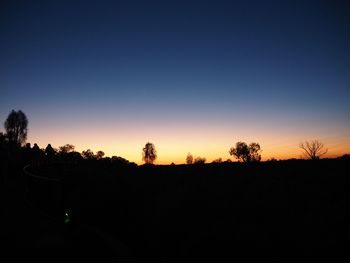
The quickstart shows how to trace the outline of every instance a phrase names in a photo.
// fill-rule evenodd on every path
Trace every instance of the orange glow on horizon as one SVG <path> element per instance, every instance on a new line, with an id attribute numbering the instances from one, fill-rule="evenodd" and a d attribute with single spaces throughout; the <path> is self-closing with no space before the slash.
<path id="1" fill-rule="evenodd" d="M 336 157 L 350 152 L 350 130 L 346 122 L 326 124 L 320 121 L 311 122 L 297 118 L 281 119 L 268 118 L 259 120 L 246 119 L 239 116 L 233 116 L 232 120 L 211 118 L 206 119 L 202 116 L 201 118 L 191 119 L 170 118 L 166 120 L 158 118 L 136 120 L 131 118 L 123 120 L 119 119 L 113 121 L 93 117 L 93 121 L 88 118 L 82 118 L 75 122 L 64 119 L 60 119 L 32 120 L 29 125 L 28 142 L 37 144 L 44 149 L 49 142 L 55 149 L 67 143 L 73 144 L 79 153 L 89 148 L 94 152 L 101 150 L 109 157 L 116 155 L 138 164 L 142 164 L 142 149 L 147 142 L 151 142 L 155 145 L 158 157 L 154 163 L 159 164 L 183 164 L 189 151 L 194 157 L 206 158 L 208 163 L 218 158 L 235 160 L 229 153 L 229 149 L 234 146 L 236 142 L 241 141 L 248 143 L 258 142 L 262 149 L 262 160 L 267 160 L 271 158 L 279 159 L 300 158 L 304 155 L 298 144 L 303 141 L 317 139 L 323 142 L 328 151 L 323 157 Z"/>
<path id="2" fill-rule="evenodd" d="M 262 151 L 261 153 L 263 161 L 272 158 L 279 159 L 302 158 L 303 153 L 298 144 L 306 139 L 301 135 L 295 134 L 285 134 L 284 137 L 278 138 L 273 134 L 262 134 L 254 138 L 250 135 L 231 136 L 229 132 L 222 132 L 220 137 L 214 136 L 210 136 L 210 129 L 199 136 L 190 136 L 197 133 L 173 132 L 161 130 L 156 132 L 151 136 L 151 132 L 147 134 L 136 134 L 135 132 L 127 131 L 117 134 L 112 134 L 112 132 L 105 132 L 94 130 L 84 132 L 77 130 L 73 132 L 62 132 L 55 136 L 50 136 L 48 130 L 40 133 L 35 133 L 36 136 L 29 136 L 28 141 L 32 143 L 37 143 L 41 148 L 45 148 L 48 143 L 57 148 L 67 143 L 72 144 L 76 147 L 76 151 L 81 152 L 87 149 L 91 149 L 95 153 L 100 150 L 104 151 L 106 156 L 110 157 L 114 155 L 123 157 L 130 161 L 138 164 L 142 164 L 142 149 L 148 141 L 154 143 L 156 148 L 158 157 L 155 162 L 157 164 L 169 164 L 173 162 L 176 164 L 181 164 L 185 163 L 185 159 L 189 151 L 194 157 L 205 157 L 208 163 L 218 158 L 222 158 L 223 161 L 230 159 L 236 161 L 233 157 L 229 155 L 229 149 L 234 146 L 237 141 L 243 141 L 247 143 L 253 142 L 257 142 L 261 145 Z M 350 152 L 350 141 L 349 136 L 342 135 L 331 137 L 318 137 L 325 145 L 329 152 L 322 157 L 336 157 Z M 315 137 L 310 137 L 305 140 L 311 140 Z"/>

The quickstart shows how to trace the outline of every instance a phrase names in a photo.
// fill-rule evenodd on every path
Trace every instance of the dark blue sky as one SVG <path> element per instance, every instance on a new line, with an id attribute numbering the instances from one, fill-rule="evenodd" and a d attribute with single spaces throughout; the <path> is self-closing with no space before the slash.
<path id="1" fill-rule="evenodd" d="M 236 138 L 235 131 L 244 135 L 244 126 L 256 138 L 285 126 L 285 138 L 297 127 L 304 130 L 297 139 L 318 136 L 324 139 L 328 136 L 349 141 L 350 83 L 350 6 L 349 1 L 9 1 L 0 5 L 0 90 L 0 116 L 3 121 L 11 109 L 23 109 L 31 121 L 32 139 L 45 144 L 50 138 L 44 140 L 39 131 L 44 130 L 53 133 L 46 127 L 61 120 L 67 129 L 77 130 L 73 124 L 112 127 L 111 120 L 123 127 L 128 125 L 142 132 L 147 130 L 144 140 L 156 140 L 146 124 L 161 127 L 178 123 L 177 132 L 187 128 L 194 132 L 199 132 L 187 123 L 195 122 L 197 127 L 222 127 L 222 134 L 231 133 L 231 141 Z M 58 143 L 75 138 L 65 136 Z M 256 129 L 256 136 L 250 131 Z M 85 148 L 88 143 L 79 145 Z M 212 135 L 219 137 L 221 133 Z"/>

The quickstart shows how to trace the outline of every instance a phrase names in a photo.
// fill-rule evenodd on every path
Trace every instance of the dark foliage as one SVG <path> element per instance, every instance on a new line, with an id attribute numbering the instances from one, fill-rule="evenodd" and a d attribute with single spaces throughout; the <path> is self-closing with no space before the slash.
<path id="1" fill-rule="evenodd" d="M 153 143 L 147 142 L 144 148 L 143 147 L 142 158 L 145 162 L 145 164 L 153 164 L 157 157 L 157 153 L 155 147 Z"/>
<path id="2" fill-rule="evenodd" d="M 6 132 L 6 136 L 9 142 L 16 144 L 21 145 L 26 141 L 28 129 L 28 120 L 25 114 L 20 110 L 18 111 L 12 110 L 6 120 L 4 124 L 4 125 Z"/>
<path id="3" fill-rule="evenodd" d="M 82 154 L 81 154 L 83 158 L 87 159 L 91 159 L 90 160 L 95 158 L 95 156 L 93 152 L 93 151 L 90 150 L 90 149 L 86 149 L 88 150 L 82 152 Z"/>
<path id="4" fill-rule="evenodd" d="M 19 174 L 25 163 L 25 150 L 34 153 L 33 148 L 25 147 L 19 150 L 19 158 L 14 162 L 1 160 L 6 182 L 5 194 L 11 196 L 27 189 L 27 197 L 36 208 L 30 216 L 17 218 L 18 212 L 5 214 L 7 224 L 3 235 L 7 247 L 52 247 L 89 248 L 83 253 L 87 257 L 97 249 L 104 249 L 105 253 L 128 260 L 146 260 L 161 261 L 214 258 L 219 261 L 227 258 L 233 260 L 245 255 L 250 260 L 275 258 L 282 261 L 286 256 L 300 258 L 304 252 L 321 253 L 318 248 L 322 246 L 330 250 L 346 243 L 350 236 L 347 224 L 349 197 L 347 187 L 349 183 L 349 159 L 332 159 L 316 162 L 301 160 L 242 163 L 218 163 L 198 165 L 138 166 L 120 157 L 105 158 L 91 161 L 68 154 L 74 161 L 66 162 L 64 158 L 52 162 L 42 162 L 38 165 L 28 168 L 28 172 L 52 181 Z M 16 207 L 16 211 L 32 208 L 21 207 L 21 198 L 6 199 L 6 207 Z M 51 217 L 38 217 L 37 207 L 48 213 Z M 48 160 L 47 156 L 43 153 L 42 160 Z M 244 251 L 255 251 L 248 255 Z M 63 224 L 69 216 L 69 223 Z"/>
<path id="5" fill-rule="evenodd" d="M 232 147 L 229 152 L 231 156 L 232 155 L 237 159 L 244 162 L 257 162 L 261 160 L 261 154 L 260 156 L 261 149 L 259 144 L 254 142 L 249 144 L 249 146 L 244 142 L 236 142 L 236 147 Z"/>
<path id="6" fill-rule="evenodd" d="M 150 260 L 158 262 L 211 259 L 218 262 L 225 260 L 239 260 L 243 257 L 244 261 L 269 260 L 283 261 L 292 258 L 298 260 L 305 257 L 305 252 L 322 257 L 321 247 L 333 252 L 342 245 L 347 244 L 350 238 L 348 205 L 350 198 L 348 191 L 350 162 L 349 154 L 335 159 L 326 159 L 317 161 L 297 160 L 260 162 L 260 144 L 237 143 L 231 153 L 245 163 L 217 160 L 205 165 L 205 158 L 197 157 L 194 161 L 195 165 L 146 165 L 138 166 L 121 157 L 104 158 L 104 153 L 100 150 L 95 156 L 90 149 L 80 154 L 74 151 L 75 146 L 68 144 L 61 147 L 58 154 L 49 144 L 44 151 L 36 143 L 32 148 L 29 142 L 23 147 L 8 139 L 8 135 L 0 134 L 1 193 L 4 201 L 1 231 L 4 248 L 41 248 L 45 247 L 85 249 L 76 259 L 91 259 L 95 251 L 103 251 L 96 254 L 98 262 L 110 261 L 127 262 Z M 154 144 L 148 143 L 143 150 L 145 163 L 152 164 L 156 157 Z"/>
<path id="7" fill-rule="evenodd" d="M 67 145 L 60 146 L 59 149 L 60 154 L 67 154 L 74 151 L 75 147 L 76 146 L 69 144 L 65 144 Z"/>
<path id="8" fill-rule="evenodd" d="M 189 152 L 186 158 L 186 164 L 192 164 L 193 163 L 193 159 L 194 159 L 192 154 L 190 153 Z"/>
<path id="9" fill-rule="evenodd" d="M 198 157 L 195 158 L 193 163 L 196 164 L 204 164 L 206 162 L 206 158 Z"/>
<path id="10" fill-rule="evenodd" d="M 45 155 L 50 158 L 52 158 L 56 155 L 56 151 L 52 148 L 51 144 L 48 144 L 46 148 L 45 149 Z"/>

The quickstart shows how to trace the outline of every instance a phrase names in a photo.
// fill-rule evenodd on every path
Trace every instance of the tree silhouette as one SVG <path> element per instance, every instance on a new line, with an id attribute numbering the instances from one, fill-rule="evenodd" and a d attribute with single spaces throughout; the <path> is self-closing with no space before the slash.
<path id="1" fill-rule="evenodd" d="M 231 156 L 232 155 L 237 159 L 241 161 L 246 162 L 250 161 L 249 158 L 249 149 L 247 144 L 243 142 L 238 142 L 237 141 L 235 149 L 234 147 L 232 147 L 229 152 Z"/>
<path id="2" fill-rule="evenodd" d="M 218 158 L 214 160 L 213 159 L 212 163 L 222 163 L 222 158 Z"/>
<path id="3" fill-rule="evenodd" d="M 98 151 L 96 154 L 96 158 L 99 160 L 103 158 L 105 154 L 103 151 Z"/>
<path id="4" fill-rule="evenodd" d="M 16 112 L 15 110 L 12 110 L 6 120 L 4 124 L 4 125 L 6 132 L 7 137 L 10 142 L 20 145 L 24 143 L 25 143 L 27 137 L 28 127 L 27 129 L 28 124 L 28 120 L 25 114 L 20 110 Z"/>
<path id="5" fill-rule="evenodd" d="M 249 146 L 250 157 L 250 161 L 255 161 L 259 162 L 261 159 L 261 154 L 260 156 L 261 149 L 260 145 L 258 143 L 252 142 Z"/>
<path id="6" fill-rule="evenodd" d="M 194 161 L 194 164 L 204 164 L 206 162 L 206 158 L 196 157 Z"/>
<path id="7" fill-rule="evenodd" d="M 59 152 L 62 154 L 67 154 L 74 151 L 75 147 L 76 146 L 69 144 L 65 144 L 67 145 L 61 146 L 59 148 Z"/>
<path id="8" fill-rule="evenodd" d="M 51 157 L 55 156 L 56 152 L 52 147 L 51 144 L 48 144 L 46 148 L 45 149 L 45 155 L 49 157 Z"/>
<path id="9" fill-rule="evenodd" d="M 89 149 L 85 150 L 87 151 L 82 151 L 82 157 L 85 159 L 94 159 L 95 157 L 94 152 Z"/>
<path id="10" fill-rule="evenodd" d="M 34 145 L 32 149 L 32 151 L 34 155 L 35 156 L 39 156 L 42 152 L 39 146 L 35 143 L 34 144 Z"/>
<path id="11" fill-rule="evenodd" d="M 323 155 L 327 153 L 328 149 L 324 149 L 324 145 L 321 141 L 317 140 L 311 140 L 313 141 L 308 142 L 310 141 L 301 142 L 299 145 L 300 148 L 304 151 L 304 155 L 308 158 L 314 160 L 318 159 Z"/>
<path id="12" fill-rule="evenodd" d="M 144 148 L 143 147 L 142 160 L 147 164 L 153 164 L 153 163 L 157 157 L 157 153 L 154 145 L 152 144 L 154 143 L 147 142 Z"/>
<path id="13" fill-rule="evenodd" d="M 249 146 L 244 142 L 237 142 L 235 147 L 236 148 L 232 147 L 229 152 L 231 156 L 232 155 L 237 159 L 244 162 L 259 161 L 261 160 L 261 154 L 260 156 L 261 149 L 259 144 L 254 142 L 249 145 Z"/>
<path id="14" fill-rule="evenodd" d="M 186 164 L 192 164 L 193 162 L 193 155 L 190 153 L 189 152 L 186 158 Z"/>

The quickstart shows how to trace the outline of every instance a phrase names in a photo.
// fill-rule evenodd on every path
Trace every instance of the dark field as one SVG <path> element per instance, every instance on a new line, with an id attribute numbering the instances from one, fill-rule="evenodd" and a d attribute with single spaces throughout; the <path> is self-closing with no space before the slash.
<path id="1" fill-rule="evenodd" d="M 18 248 L 38 247 L 73 248 L 78 258 L 96 256 L 100 261 L 127 260 L 177 261 L 190 259 L 197 260 L 211 258 L 215 260 L 244 258 L 250 260 L 262 259 L 281 260 L 320 256 L 331 250 L 336 256 L 336 251 L 350 244 L 349 209 L 349 160 L 335 159 L 315 161 L 298 160 L 244 164 L 240 163 L 224 163 L 218 164 L 123 167 L 117 168 L 96 162 L 74 165 L 53 165 L 27 169 L 34 174 L 59 180 L 49 181 L 31 177 L 22 172 L 22 165 L 8 165 L 3 168 L 2 190 L 3 206 L 2 243 L 9 247 Z M 65 222 L 64 213 L 69 214 L 69 222 Z"/>

